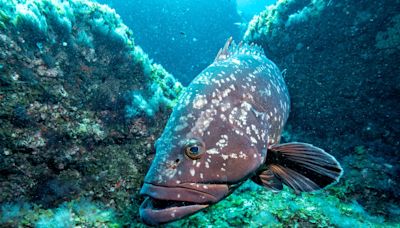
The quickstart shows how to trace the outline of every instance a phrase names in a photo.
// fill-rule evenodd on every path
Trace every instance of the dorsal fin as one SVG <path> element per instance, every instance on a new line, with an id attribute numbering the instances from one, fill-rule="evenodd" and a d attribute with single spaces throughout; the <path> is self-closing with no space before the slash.
<path id="1" fill-rule="evenodd" d="M 229 37 L 225 44 L 223 48 L 220 49 L 214 61 L 214 62 L 219 60 L 223 60 L 227 59 L 228 55 L 228 51 L 231 44 L 233 40 L 233 36 Z"/>
<path id="2" fill-rule="evenodd" d="M 261 47 L 253 43 L 249 44 L 241 42 L 238 45 L 234 42 L 232 37 L 229 37 L 225 44 L 223 48 L 220 49 L 214 61 L 215 62 L 228 59 L 230 57 L 236 54 L 246 54 L 253 55 L 264 56 L 264 52 Z"/>

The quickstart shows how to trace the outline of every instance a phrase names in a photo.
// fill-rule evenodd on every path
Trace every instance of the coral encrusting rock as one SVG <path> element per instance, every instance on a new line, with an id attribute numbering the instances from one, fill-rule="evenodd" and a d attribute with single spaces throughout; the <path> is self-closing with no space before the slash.
<path id="1" fill-rule="evenodd" d="M 167 225 L 166 227 L 176 228 L 181 227 L 207 227 L 211 224 L 216 227 L 304 227 L 375 227 L 383 223 L 383 218 L 368 215 L 360 205 L 355 201 L 343 203 L 330 192 L 325 192 L 296 194 L 285 187 L 284 190 L 278 193 L 274 193 L 250 181 L 248 181 L 240 187 L 229 197 L 217 204 L 201 212 L 194 215 L 188 219 L 180 220 Z M 395 224 L 386 224 L 389 226 Z"/>
<path id="2" fill-rule="evenodd" d="M 289 141 L 305 141 L 320 146 L 336 156 L 345 165 L 345 175 L 340 184 L 348 187 L 344 198 L 356 200 L 371 213 L 381 215 L 390 220 L 398 220 L 400 195 L 398 190 L 400 181 L 398 173 L 400 136 L 400 110 L 398 106 L 400 99 L 400 70 L 398 62 L 400 58 L 400 1 L 363 1 L 281 0 L 258 16 L 250 23 L 244 39 L 261 45 L 269 58 L 276 62 L 283 72 L 291 95 L 292 109 L 284 139 Z"/>
<path id="3" fill-rule="evenodd" d="M 131 32 L 122 22 L 114 10 L 94 2 L 79 0 L 64 1 L 54 0 L 35 1 L 31 0 L 0 0 L 0 184 L 0 202 L 10 202 L 17 201 L 37 205 L 41 205 L 44 209 L 54 207 L 65 201 L 81 197 L 100 201 L 119 211 L 126 211 L 131 199 L 138 200 L 136 194 L 149 163 L 153 142 L 162 129 L 171 107 L 182 89 L 181 85 L 159 65 L 153 64 L 142 50 L 134 44 Z M 134 213 L 128 216 L 136 218 Z M 131 94 L 137 95 L 135 100 Z"/>

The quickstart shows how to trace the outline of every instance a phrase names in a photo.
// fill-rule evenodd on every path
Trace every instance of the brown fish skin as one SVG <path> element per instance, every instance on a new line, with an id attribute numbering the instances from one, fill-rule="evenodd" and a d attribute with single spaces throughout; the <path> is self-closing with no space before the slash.
<path id="1" fill-rule="evenodd" d="M 145 178 L 145 182 L 140 193 L 147 197 L 140 209 L 140 215 L 145 224 L 156 225 L 176 220 L 187 216 L 218 202 L 227 196 L 242 183 L 249 178 L 271 190 L 280 191 L 283 183 L 297 191 L 311 191 L 319 189 L 337 181 L 343 172 L 336 159 L 319 148 L 303 143 L 279 144 L 282 130 L 289 114 L 289 94 L 280 71 L 274 63 L 265 57 L 261 49 L 255 46 L 233 44 L 230 38 L 224 48 L 220 50 L 215 61 L 195 78 L 181 96 L 170 117 L 162 135 L 156 142 L 156 156 Z"/>

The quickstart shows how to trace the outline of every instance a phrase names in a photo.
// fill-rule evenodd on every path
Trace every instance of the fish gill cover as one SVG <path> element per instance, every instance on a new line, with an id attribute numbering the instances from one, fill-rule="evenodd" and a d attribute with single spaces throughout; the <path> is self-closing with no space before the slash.
<path id="1" fill-rule="evenodd" d="M 78 0 L 67 1 L 49 0 L 38 1 L 26 0 L 0 0 L 0 196 L 0 223 L 9 226 L 32 226 L 36 224 L 38 227 L 84 225 L 88 226 L 111 225 L 116 223 L 114 210 L 120 213 L 135 205 L 130 199 L 138 190 L 148 163 L 148 157 L 155 139 L 182 87 L 179 82 L 159 65 L 152 63 L 140 47 L 135 46 L 131 31 L 124 25 L 115 11 L 104 5 L 88 1 Z M 135 218 L 135 213 L 129 213 L 129 219 Z M 58 210 L 45 210 L 57 206 Z M 103 208 L 106 203 L 109 209 Z M 90 201 L 95 198 L 98 202 Z"/>

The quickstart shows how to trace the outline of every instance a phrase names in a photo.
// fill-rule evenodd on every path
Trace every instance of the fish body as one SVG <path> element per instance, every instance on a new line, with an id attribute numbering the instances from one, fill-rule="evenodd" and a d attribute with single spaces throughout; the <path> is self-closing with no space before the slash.
<path id="1" fill-rule="evenodd" d="M 180 97 L 178 103 L 174 108 L 162 135 L 156 142 L 156 155 L 146 176 L 141 192 L 146 198 L 140 209 L 140 215 L 145 224 L 156 225 L 176 220 L 194 213 L 218 202 L 233 192 L 241 184 L 248 178 L 272 191 L 280 191 L 285 183 L 297 192 L 317 190 L 336 182 L 342 174 L 342 170 L 336 159 L 321 149 L 310 144 L 300 143 L 279 144 L 282 131 L 288 117 L 290 108 L 289 93 L 280 71 L 276 65 L 266 57 L 261 49 L 254 45 L 235 45 L 230 38 L 219 52 L 214 62 L 199 74 L 190 84 Z"/>

